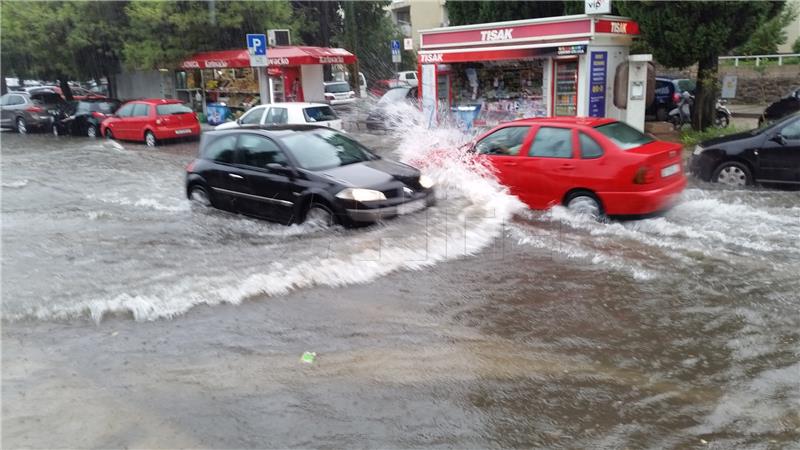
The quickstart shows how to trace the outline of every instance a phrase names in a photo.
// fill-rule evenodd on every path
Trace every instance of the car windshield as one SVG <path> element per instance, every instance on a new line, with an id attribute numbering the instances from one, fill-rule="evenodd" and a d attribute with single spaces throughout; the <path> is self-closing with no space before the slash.
<path id="1" fill-rule="evenodd" d="M 194 112 L 192 110 L 183 104 L 176 103 L 174 104 L 169 104 L 159 105 L 156 107 L 158 115 L 185 114 Z"/>
<path id="2" fill-rule="evenodd" d="M 675 81 L 678 87 L 681 92 L 686 91 L 694 91 L 696 86 L 695 81 L 694 81 L 690 79 L 680 79 Z"/>
<path id="3" fill-rule="evenodd" d="M 305 120 L 310 123 L 324 121 L 338 120 L 338 117 L 332 109 L 328 106 L 319 106 L 317 107 L 309 107 L 303 109 Z"/>
<path id="4" fill-rule="evenodd" d="M 403 100 L 406 96 L 410 88 L 400 88 L 394 88 L 389 90 L 383 95 L 379 101 L 379 103 L 384 104 L 397 102 Z"/>
<path id="5" fill-rule="evenodd" d="M 327 129 L 319 129 L 311 131 L 295 133 L 281 139 L 300 166 L 305 169 L 314 171 L 330 169 L 336 167 L 377 159 L 366 147 L 344 135 Z"/>
<path id="6" fill-rule="evenodd" d="M 61 96 L 55 93 L 49 92 L 39 92 L 31 95 L 31 99 L 45 104 L 56 104 L 63 103 L 64 101 Z"/>
<path id="7" fill-rule="evenodd" d="M 325 93 L 343 93 L 351 91 L 349 84 L 345 82 L 341 82 L 339 83 L 333 83 L 325 85 Z"/>
<path id="8" fill-rule="evenodd" d="M 621 150 L 626 150 L 638 147 L 654 141 L 654 139 L 644 134 L 632 127 L 622 122 L 613 122 L 595 127 L 595 129 L 613 141 Z"/>

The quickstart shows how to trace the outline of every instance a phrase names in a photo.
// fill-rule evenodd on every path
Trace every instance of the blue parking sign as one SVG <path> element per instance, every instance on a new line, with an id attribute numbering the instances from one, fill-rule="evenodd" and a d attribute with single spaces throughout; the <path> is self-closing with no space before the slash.
<path id="1" fill-rule="evenodd" d="M 400 41 L 398 40 L 392 40 L 391 43 L 391 49 L 394 51 L 399 51 L 400 49 Z"/>
<path id="2" fill-rule="evenodd" d="M 265 34 L 246 34 L 248 51 L 249 49 L 252 55 L 266 55 L 267 51 L 267 40 Z"/>

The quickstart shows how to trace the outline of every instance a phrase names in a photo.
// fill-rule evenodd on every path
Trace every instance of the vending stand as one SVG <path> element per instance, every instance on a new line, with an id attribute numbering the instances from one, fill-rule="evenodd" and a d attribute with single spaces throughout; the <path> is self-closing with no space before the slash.
<path id="1" fill-rule="evenodd" d="M 624 119 L 625 112 L 615 107 L 613 100 L 613 76 L 618 65 L 627 62 L 631 42 L 639 32 L 638 24 L 627 17 L 574 15 L 567 16 L 439 28 L 420 31 L 420 51 L 418 55 L 418 78 L 422 80 L 420 94 L 423 110 L 431 122 L 453 119 L 468 127 L 474 124 L 490 126 L 516 118 L 555 116 L 591 116 Z"/>
<path id="2" fill-rule="evenodd" d="M 176 89 L 178 98 L 207 113 L 207 103 L 223 103 L 231 110 L 244 110 L 256 104 L 289 101 L 301 101 L 324 102 L 323 65 L 349 65 L 357 63 L 355 55 L 341 48 L 328 48 L 301 46 L 283 46 L 268 48 L 268 68 L 252 68 L 247 49 L 208 52 L 196 54 L 182 62 L 180 69 L 176 73 Z M 269 86 L 262 86 L 259 82 L 258 70 L 265 70 Z"/>

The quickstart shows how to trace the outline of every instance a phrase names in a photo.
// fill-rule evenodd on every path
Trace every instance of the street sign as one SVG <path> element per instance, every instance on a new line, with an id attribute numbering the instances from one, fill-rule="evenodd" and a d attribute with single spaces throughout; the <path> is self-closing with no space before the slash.
<path id="1" fill-rule="evenodd" d="M 400 63 L 401 61 L 400 46 L 400 41 L 398 40 L 392 40 L 391 43 L 391 48 L 392 62 L 395 63 Z"/>
<path id="2" fill-rule="evenodd" d="M 585 14 L 611 14 L 611 0 L 585 0 Z"/>
<path id="3" fill-rule="evenodd" d="M 267 39 L 265 34 L 247 34 L 246 38 L 251 67 L 265 67 L 268 65 L 267 50 Z"/>
<path id="4" fill-rule="evenodd" d="M 411 38 L 404 38 L 403 46 L 404 50 L 413 50 L 413 39 Z"/>

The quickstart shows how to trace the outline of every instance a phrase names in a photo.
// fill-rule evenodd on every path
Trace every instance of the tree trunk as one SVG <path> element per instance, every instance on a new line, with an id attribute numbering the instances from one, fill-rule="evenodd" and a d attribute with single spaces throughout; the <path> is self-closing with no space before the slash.
<path id="1" fill-rule="evenodd" d="M 67 101 L 73 101 L 74 99 L 72 92 L 66 77 L 62 75 L 59 77 L 59 81 L 62 94 Z"/>
<path id="2" fill-rule="evenodd" d="M 2 74 L 2 76 L 0 76 L 0 95 L 5 95 L 8 91 L 5 75 L 6 74 Z"/>
<path id="3" fill-rule="evenodd" d="M 698 75 L 694 105 L 692 111 L 692 127 L 696 130 L 704 130 L 712 125 L 715 117 L 715 106 L 719 88 L 718 75 L 718 56 L 711 56 L 700 60 L 698 63 Z"/>

